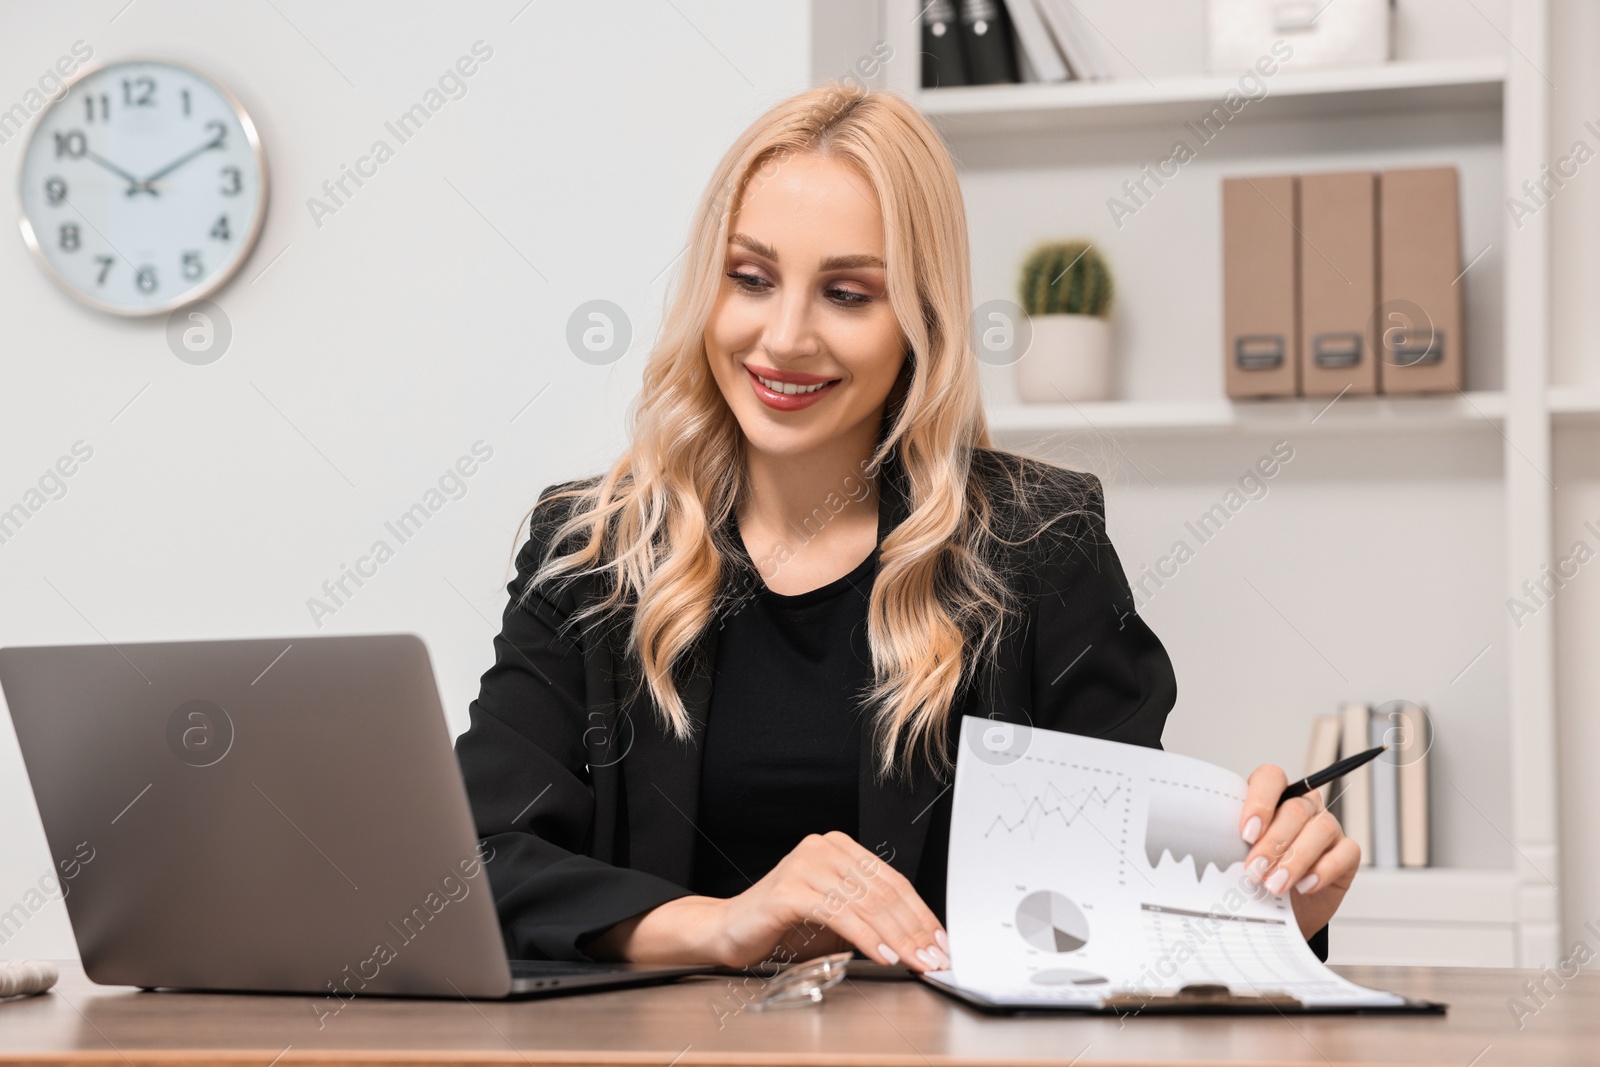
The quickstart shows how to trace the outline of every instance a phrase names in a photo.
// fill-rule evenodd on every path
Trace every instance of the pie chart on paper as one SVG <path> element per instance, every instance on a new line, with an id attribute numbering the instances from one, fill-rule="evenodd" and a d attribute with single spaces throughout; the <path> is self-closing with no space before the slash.
<path id="1" fill-rule="evenodd" d="M 1046 952 L 1059 953 L 1072 952 L 1084 947 L 1089 941 L 1088 924 L 1080 909 L 1066 896 L 1050 890 L 1040 890 L 1027 894 L 1018 905 L 1015 917 L 1015 927 L 1020 936 L 1033 947 Z"/>

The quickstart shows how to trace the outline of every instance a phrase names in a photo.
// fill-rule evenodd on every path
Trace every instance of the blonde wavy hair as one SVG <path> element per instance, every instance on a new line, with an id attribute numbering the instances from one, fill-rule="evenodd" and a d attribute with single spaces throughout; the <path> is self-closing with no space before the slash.
<path id="1" fill-rule="evenodd" d="M 919 747 L 939 774 L 950 768 L 945 739 L 950 709 L 979 659 L 996 651 L 1014 599 L 987 542 L 995 536 L 990 505 L 972 474 L 975 450 L 990 445 L 968 324 L 971 307 L 968 235 L 954 162 L 936 133 L 913 107 L 896 95 L 835 82 L 791 97 L 771 108 L 740 136 L 717 165 L 694 216 L 688 253 L 630 413 L 630 446 L 606 473 L 560 486 L 540 501 L 570 500 L 552 527 L 549 550 L 523 589 L 523 598 L 548 583 L 600 574 L 609 593 L 573 613 L 571 626 L 602 616 L 623 617 L 630 668 L 636 662 L 638 688 L 646 684 L 670 734 L 688 739 L 693 725 L 678 690 L 677 671 L 729 600 L 726 587 L 733 556 L 717 534 L 738 506 L 745 487 L 742 433 L 710 370 L 703 336 L 723 279 L 730 222 L 745 191 L 796 154 L 812 153 L 844 161 L 875 189 L 884 219 L 888 296 L 910 350 L 890 398 L 870 470 L 897 459 L 905 474 L 908 515 L 882 542 L 867 623 L 875 683 L 864 696 L 873 708 L 878 775 L 909 774 Z"/>

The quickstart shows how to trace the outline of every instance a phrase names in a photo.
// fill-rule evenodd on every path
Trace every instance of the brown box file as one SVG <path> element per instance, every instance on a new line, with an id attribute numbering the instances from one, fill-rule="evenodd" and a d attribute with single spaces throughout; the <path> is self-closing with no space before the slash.
<path id="1" fill-rule="evenodd" d="M 1375 312 L 1377 303 L 1377 174 L 1366 171 L 1300 175 L 1300 351 L 1302 394 L 1307 396 L 1358 395 L 1378 392 Z"/>
<path id="2" fill-rule="evenodd" d="M 1383 171 L 1379 180 L 1380 302 L 1379 329 L 1381 390 L 1387 394 L 1461 390 L 1463 381 L 1462 312 L 1458 175 L 1454 166 Z"/>
<path id="3" fill-rule="evenodd" d="M 1299 389 L 1297 314 L 1297 181 L 1292 175 L 1223 179 L 1223 242 L 1225 375 L 1227 396 L 1237 398 L 1298 395 Z"/>

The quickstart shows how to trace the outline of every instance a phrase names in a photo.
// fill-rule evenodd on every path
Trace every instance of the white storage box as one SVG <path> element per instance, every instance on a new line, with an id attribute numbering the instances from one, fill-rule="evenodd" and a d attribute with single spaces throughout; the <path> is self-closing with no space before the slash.
<path id="1" fill-rule="evenodd" d="M 1282 62 L 1283 69 L 1291 71 L 1319 67 L 1370 65 L 1389 61 L 1391 44 L 1391 0 L 1208 0 L 1209 72 L 1231 76 L 1256 65 L 1263 57 L 1281 59 L 1282 44 L 1274 52 L 1273 43 L 1280 40 L 1292 49 L 1292 57 Z"/>

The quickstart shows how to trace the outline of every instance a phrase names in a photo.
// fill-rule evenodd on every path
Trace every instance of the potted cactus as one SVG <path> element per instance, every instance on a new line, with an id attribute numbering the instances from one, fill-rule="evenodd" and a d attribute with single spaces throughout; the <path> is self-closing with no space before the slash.
<path id="1" fill-rule="evenodd" d="M 1113 393 L 1110 316 L 1114 293 L 1113 281 L 1107 264 L 1091 242 L 1075 240 L 1042 242 L 1024 259 L 1019 282 L 1020 301 L 1032 324 L 1032 344 L 1017 364 L 1017 391 L 1022 402 L 1047 403 L 1107 400 Z"/>

